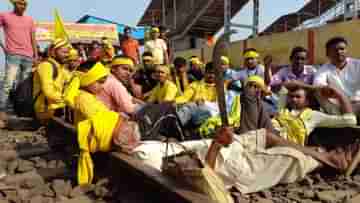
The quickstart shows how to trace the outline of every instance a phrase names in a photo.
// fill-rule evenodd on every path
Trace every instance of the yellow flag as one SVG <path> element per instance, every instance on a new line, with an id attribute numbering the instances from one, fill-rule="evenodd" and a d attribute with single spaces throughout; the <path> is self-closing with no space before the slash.
<path id="1" fill-rule="evenodd" d="M 69 37 L 67 33 L 62 19 L 57 9 L 55 9 L 54 13 L 54 17 L 55 23 L 54 21 L 55 26 L 54 35 L 54 39 L 59 39 L 57 38 L 65 39 L 69 41 Z"/>

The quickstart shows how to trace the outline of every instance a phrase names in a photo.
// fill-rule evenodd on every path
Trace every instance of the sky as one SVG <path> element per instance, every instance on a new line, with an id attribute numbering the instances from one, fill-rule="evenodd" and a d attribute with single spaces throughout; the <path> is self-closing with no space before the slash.
<path id="1" fill-rule="evenodd" d="M 135 26 L 150 2 L 150 0 L 29 0 L 29 5 L 27 10 L 27 14 L 33 17 L 37 21 L 53 21 L 53 10 L 57 7 L 65 22 L 72 22 L 76 21 L 86 14 L 92 15 L 128 25 Z M 294 12 L 303 6 L 306 0 L 260 0 L 260 30 L 264 28 L 282 15 L 289 13 Z M 252 20 L 252 7 L 250 3 L 232 19 L 234 23 L 251 24 Z M 0 12 L 11 10 L 12 6 L 8 0 L 0 0 Z M 234 39 L 239 39 L 246 38 L 251 32 L 240 28 Z M 2 65 L 4 57 L 2 52 L 0 50 L 0 65 Z M 3 40 L 2 34 L 0 35 L 2 42 Z"/>

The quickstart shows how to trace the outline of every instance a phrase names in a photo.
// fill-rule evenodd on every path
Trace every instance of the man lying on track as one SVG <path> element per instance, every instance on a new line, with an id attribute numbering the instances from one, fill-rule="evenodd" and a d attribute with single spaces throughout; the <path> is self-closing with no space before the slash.
<path id="1" fill-rule="evenodd" d="M 261 119 L 256 115 L 248 116 L 261 108 L 261 103 L 254 101 L 243 104 L 242 108 L 248 110 L 243 112 L 244 117 L 247 117 L 247 125 L 239 126 L 245 130 L 237 130 L 240 134 L 236 134 L 229 128 L 218 130 L 215 140 L 210 140 L 183 142 L 182 144 L 189 148 L 198 152 L 200 157 L 210 165 L 223 179 L 227 186 L 236 188 L 243 193 L 249 193 L 259 191 L 273 186 L 279 183 L 288 183 L 296 181 L 302 178 L 307 174 L 320 167 L 329 166 L 339 170 L 345 170 L 353 158 L 358 148 L 358 144 L 336 149 L 331 151 L 325 151 L 320 152 L 311 147 L 303 147 L 303 142 L 297 141 L 302 139 L 308 135 L 306 129 L 311 130 L 310 126 L 318 125 L 323 127 L 322 123 L 326 121 L 331 121 L 334 127 L 347 126 L 351 126 L 355 125 L 355 117 L 350 111 L 352 110 L 344 106 L 344 112 L 347 113 L 344 117 L 334 117 L 325 115 L 319 116 L 320 112 L 312 111 L 309 116 L 304 125 L 297 126 L 300 128 L 307 128 L 298 132 L 303 132 L 302 136 L 295 134 L 291 134 L 292 130 L 300 130 L 298 129 L 291 129 L 292 126 L 287 126 L 289 130 L 280 132 L 283 137 L 274 134 L 274 130 L 271 124 L 270 118 L 266 114 L 262 115 Z M 138 157 L 142 158 L 145 162 L 159 169 L 161 168 L 161 158 L 165 156 L 166 148 L 166 144 L 156 143 L 143 143 L 134 150 L 134 154 Z M 246 85 L 246 93 L 248 97 L 258 100 L 257 96 L 263 88 L 254 82 L 250 85 Z M 324 88 L 321 90 L 327 92 L 328 96 L 335 97 L 345 103 L 344 97 L 340 97 L 330 88 Z M 290 94 L 290 98 L 301 93 L 301 97 L 306 104 L 306 94 L 304 89 L 300 88 Z M 289 100 L 290 107 L 294 110 L 300 110 L 305 106 L 299 106 L 300 102 L 295 102 L 294 98 Z M 175 144 L 170 144 L 169 150 L 173 155 L 183 150 Z M 292 139 L 296 135 L 299 139 Z M 223 147 L 230 144 L 227 148 Z"/>

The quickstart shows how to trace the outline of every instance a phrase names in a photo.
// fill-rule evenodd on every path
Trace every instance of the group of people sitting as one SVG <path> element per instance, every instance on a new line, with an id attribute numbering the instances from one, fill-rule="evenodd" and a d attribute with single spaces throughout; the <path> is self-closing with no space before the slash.
<path id="1" fill-rule="evenodd" d="M 221 57 L 223 71 L 225 82 L 227 107 L 230 126 L 222 127 L 217 104 L 216 78 L 214 65 L 211 61 L 204 66 L 197 57 L 190 58 L 189 65 L 186 59 L 179 57 L 174 60 L 172 65 L 154 63 L 151 51 L 142 54 L 142 65 L 137 67 L 131 58 L 124 56 L 115 56 L 110 60 L 87 61 L 82 64 L 78 63 L 79 55 L 65 39 L 56 39 L 51 47 L 50 57 L 35 68 L 33 95 L 36 117 L 44 126 L 52 117 L 66 115 L 67 120 L 77 128 L 79 145 L 81 152 L 78 165 L 78 184 L 90 184 L 93 178 L 93 164 L 90 153 L 117 150 L 128 153 L 161 170 L 161 162 L 166 152 L 166 145 L 163 141 L 170 137 L 175 138 L 188 148 L 197 152 L 201 158 L 222 178 L 228 187 L 234 187 L 243 193 L 255 192 L 282 183 L 292 182 L 302 178 L 308 173 L 318 168 L 330 167 L 342 172 L 347 169 L 358 149 L 357 143 L 352 141 L 348 144 L 331 147 L 320 145 L 313 148 L 310 137 L 315 128 L 333 128 L 356 127 L 360 101 L 359 96 L 360 61 L 346 56 L 348 42 L 343 38 L 337 37 L 328 41 L 326 51 L 330 61 L 318 70 L 306 64 L 308 55 L 307 50 L 301 47 L 293 48 L 290 57 L 290 65 L 279 70 L 271 64 L 271 58 L 267 57 L 264 65 L 260 64 L 260 56 L 256 49 L 247 49 L 244 54 L 244 67 L 240 69 L 232 69 L 230 59 L 226 56 Z M 182 150 L 174 143 L 169 153 L 177 153 Z M 326 140 L 328 135 L 320 132 L 315 135 Z M 348 135 L 336 134 L 336 139 L 343 140 Z"/>

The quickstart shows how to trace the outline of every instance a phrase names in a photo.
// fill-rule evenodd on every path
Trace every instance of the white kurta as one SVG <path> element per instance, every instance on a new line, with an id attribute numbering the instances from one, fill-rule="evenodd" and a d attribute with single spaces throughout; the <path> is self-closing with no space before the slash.
<path id="1" fill-rule="evenodd" d="M 250 131 L 246 134 L 235 136 L 235 142 L 227 148 L 223 148 L 218 158 L 215 170 L 219 176 L 223 179 L 227 187 L 235 187 L 241 192 L 245 194 L 260 191 L 271 187 L 280 183 L 289 183 L 294 182 L 305 177 L 305 175 L 317 168 L 319 166 L 319 162 L 312 158 L 292 148 L 284 147 L 276 147 L 265 150 L 265 130 Z M 142 160 L 146 163 L 160 170 L 161 170 L 162 157 L 165 157 L 166 148 L 166 144 L 154 141 L 146 142 L 135 150 L 134 156 Z M 202 141 L 191 141 L 181 143 L 190 149 L 195 149 L 198 153 L 200 158 L 204 160 L 211 141 L 212 140 L 206 140 Z M 183 151 L 182 147 L 172 143 L 168 148 L 171 155 Z"/>

